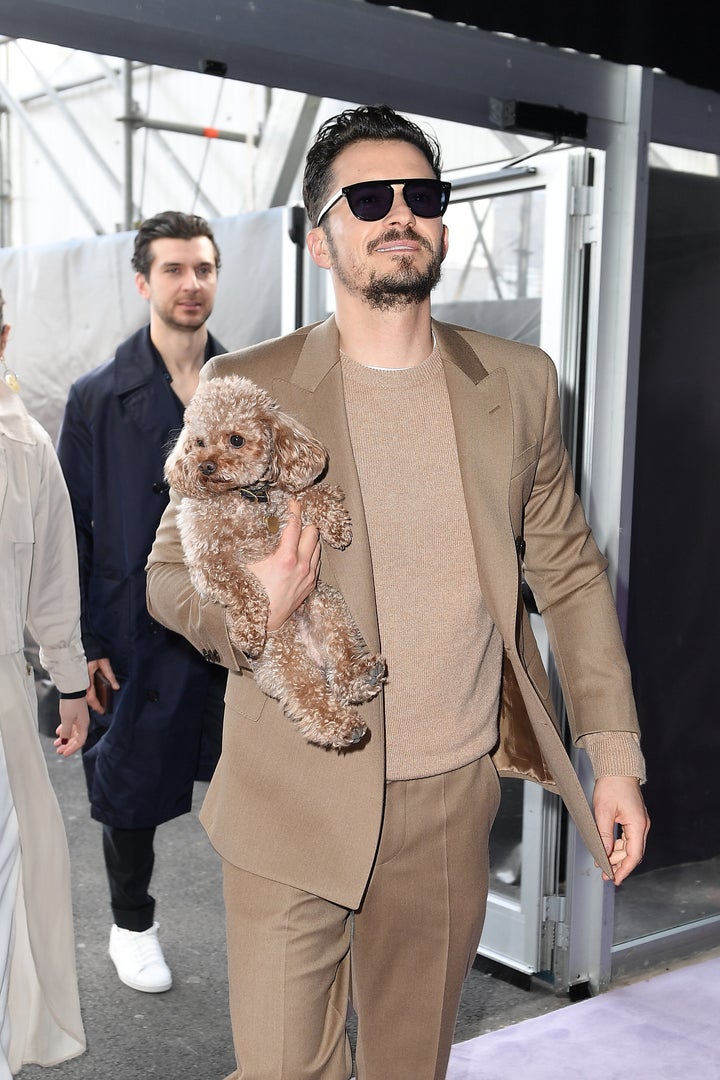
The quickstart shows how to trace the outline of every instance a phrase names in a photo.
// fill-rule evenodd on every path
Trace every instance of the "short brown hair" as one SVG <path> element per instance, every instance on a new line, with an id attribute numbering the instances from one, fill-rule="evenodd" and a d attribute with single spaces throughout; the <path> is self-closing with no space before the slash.
<path id="1" fill-rule="evenodd" d="M 346 146 L 359 141 L 376 141 L 399 140 L 412 144 L 425 156 L 438 180 L 441 175 L 442 168 L 440 147 L 436 139 L 422 130 L 419 126 L 386 105 L 365 105 L 343 111 L 322 124 L 307 154 L 303 185 L 303 197 L 307 214 L 314 228 L 317 224 L 318 215 L 326 200 L 331 194 L 332 166 L 335 159 Z"/>
<path id="2" fill-rule="evenodd" d="M 202 217 L 177 211 L 165 211 L 145 220 L 140 226 L 135 238 L 132 265 L 135 270 L 148 279 L 153 258 L 150 246 L 153 240 L 163 238 L 188 240 L 198 237 L 204 236 L 210 239 L 214 247 L 216 271 L 220 269 L 221 261 L 220 252 L 208 222 Z"/>

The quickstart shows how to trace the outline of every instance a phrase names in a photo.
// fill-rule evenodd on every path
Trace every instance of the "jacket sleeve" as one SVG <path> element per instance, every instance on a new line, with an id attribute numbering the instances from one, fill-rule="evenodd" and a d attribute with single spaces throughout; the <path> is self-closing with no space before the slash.
<path id="1" fill-rule="evenodd" d="M 573 739 L 593 732 L 614 731 L 639 732 L 629 667 L 617 617 L 614 599 L 606 571 L 607 562 L 595 543 L 577 495 L 569 459 L 561 435 L 556 370 L 548 360 L 544 425 L 534 485 L 525 508 L 524 533 L 525 545 L 524 572 L 546 626 L 555 663 L 559 673 Z"/>
<path id="2" fill-rule="evenodd" d="M 73 386 L 70 391 L 61 426 L 58 442 L 58 456 L 69 492 L 75 528 L 80 584 L 82 640 L 88 659 L 98 659 L 104 654 L 93 631 L 91 606 L 89 602 L 89 590 L 93 565 L 93 441 L 91 424 L 77 387 Z"/>
<path id="3" fill-rule="evenodd" d="M 29 584 L 27 626 L 39 647 L 40 662 L 47 670 L 59 690 L 65 692 L 85 690 L 88 684 L 87 666 L 80 635 L 80 603 L 75 535 L 69 497 L 57 457 L 48 436 L 38 443 L 40 479 L 36 504 L 34 508 L 34 539 L 32 571 Z"/>
<path id="4" fill-rule="evenodd" d="M 224 609 L 220 604 L 201 598 L 193 586 L 185 563 L 176 519 L 179 496 L 171 489 L 170 501 L 161 519 L 147 563 L 147 606 L 151 616 L 164 626 L 182 635 L 204 655 L 215 653 L 211 658 L 231 670 L 250 669 L 250 663 L 243 654 L 233 648 L 229 638 Z"/>

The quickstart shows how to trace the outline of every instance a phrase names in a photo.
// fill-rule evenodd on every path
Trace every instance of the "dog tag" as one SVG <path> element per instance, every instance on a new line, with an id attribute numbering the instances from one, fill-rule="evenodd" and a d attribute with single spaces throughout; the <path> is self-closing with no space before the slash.
<path id="1" fill-rule="evenodd" d="M 266 523 L 268 531 L 272 536 L 278 533 L 280 526 L 279 518 L 273 514 L 266 516 Z"/>

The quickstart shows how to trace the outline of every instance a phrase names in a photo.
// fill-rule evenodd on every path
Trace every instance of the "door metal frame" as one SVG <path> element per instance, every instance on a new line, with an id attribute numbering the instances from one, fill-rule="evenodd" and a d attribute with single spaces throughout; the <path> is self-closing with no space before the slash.
<path id="1" fill-rule="evenodd" d="M 598 285 L 595 276 L 589 282 L 588 246 L 596 246 L 600 236 L 598 210 L 589 182 L 596 157 L 583 149 L 563 149 L 536 157 L 532 165 L 487 174 L 447 173 L 454 183 L 453 202 L 513 194 L 519 191 L 542 188 L 545 193 L 545 233 L 540 345 L 553 358 L 558 371 L 564 435 L 574 453 L 583 452 L 585 399 L 577 393 L 580 384 L 583 394 L 587 386 L 588 322 L 592 305 L 588 303 L 588 288 Z M 522 865 L 519 900 L 490 889 L 485 927 L 478 952 L 526 974 L 544 971 L 563 977 L 563 965 L 557 965 L 556 954 L 564 956 L 570 946 L 569 915 L 560 848 L 567 816 L 557 798 L 532 783 L 524 783 L 522 835 Z M 562 701 L 541 618 L 532 616 L 533 626 L 547 664 L 559 711 Z"/>

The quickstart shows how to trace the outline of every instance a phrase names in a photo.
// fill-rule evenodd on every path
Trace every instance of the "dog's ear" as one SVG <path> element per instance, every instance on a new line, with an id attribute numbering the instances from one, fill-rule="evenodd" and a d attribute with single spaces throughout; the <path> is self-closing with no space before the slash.
<path id="1" fill-rule="evenodd" d="M 185 457 L 187 452 L 188 440 L 188 433 L 184 427 L 165 461 L 164 470 L 164 475 L 169 485 L 181 494 L 186 495 L 191 494 L 185 482 L 186 478 Z"/>
<path id="2" fill-rule="evenodd" d="M 309 487 L 324 471 L 327 465 L 327 452 L 320 442 L 301 424 L 279 410 L 272 410 L 270 416 L 274 432 L 274 437 L 276 480 L 283 489 L 292 492 L 300 492 Z"/>

